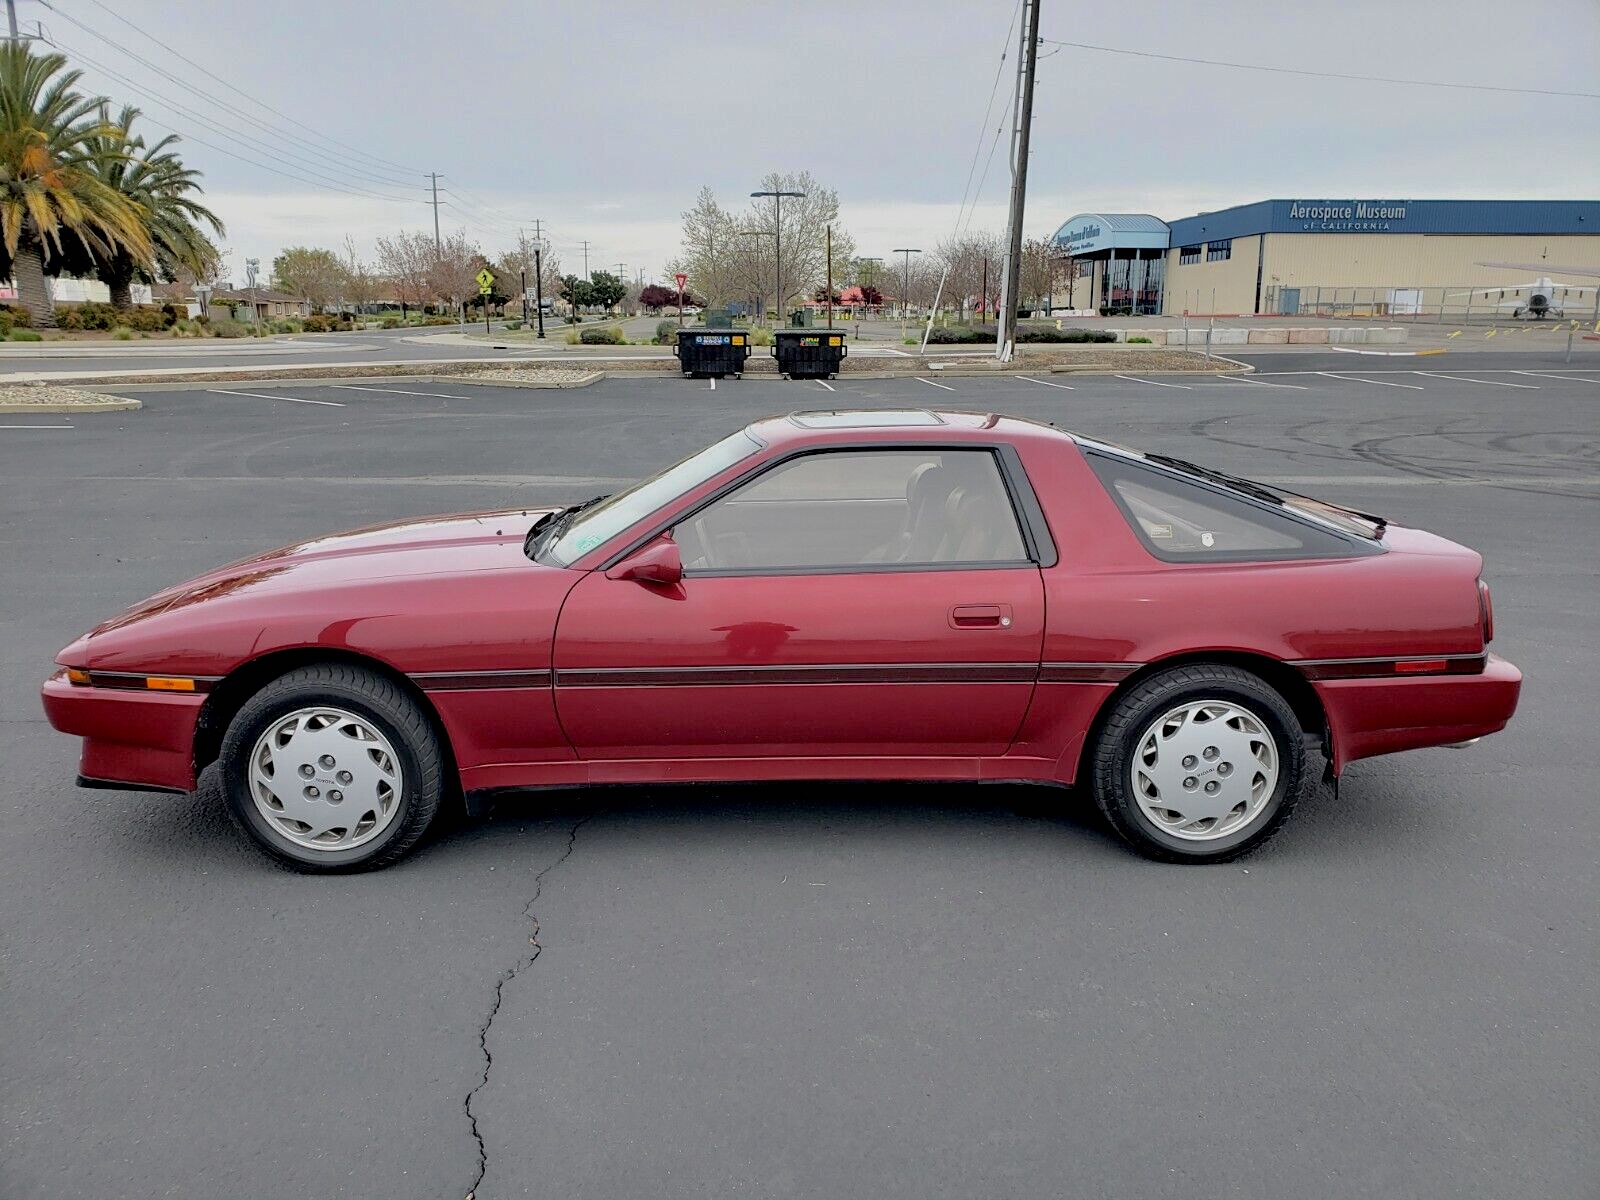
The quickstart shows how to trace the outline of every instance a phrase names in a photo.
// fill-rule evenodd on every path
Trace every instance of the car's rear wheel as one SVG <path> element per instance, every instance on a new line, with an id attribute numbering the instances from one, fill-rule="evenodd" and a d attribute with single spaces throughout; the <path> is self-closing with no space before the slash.
<path id="1" fill-rule="evenodd" d="M 1301 792 L 1305 760 L 1304 738 L 1293 710 L 1277 692 L 1258 677 L 1236 667 L 1200 663 L 1164 671 L 1144 680 L 1115 702 L 1094 749 L 1091 771 L 1095 800 L 1114 831 L 1145 856 L 1168 862 L 1202 863 L 1226 861 L 1259 846 L 1280 828 Z"/>
<path id="2" fill-rule="evenodd" d="M 306 872 L 360 871 L 383 867 L 403 856 L 426 830 L 438 809 L 443 787 L 442 755 L 429 721 L 416 702 L 392 682 L 372 672 L 340 663 L 299 668 L 269 683 L 245 703 L 229 725 L 219 754 L 223 788 L 231 816 L 263 849 L 283 863 Z"/>

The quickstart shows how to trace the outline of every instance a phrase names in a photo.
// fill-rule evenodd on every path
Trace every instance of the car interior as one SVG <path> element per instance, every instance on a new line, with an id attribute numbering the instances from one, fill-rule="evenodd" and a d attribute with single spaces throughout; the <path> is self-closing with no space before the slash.
<path id="1" fill-rule="evenodd" d="M 686 572 L 712 572 L 839 567 L 902 566 L 1026 561 L 1027 556 L 1016 518 L 994 455 L 986 451 L 834 451 L 803 456 L 778 466 L 680 523 L 674 530 Z"/>

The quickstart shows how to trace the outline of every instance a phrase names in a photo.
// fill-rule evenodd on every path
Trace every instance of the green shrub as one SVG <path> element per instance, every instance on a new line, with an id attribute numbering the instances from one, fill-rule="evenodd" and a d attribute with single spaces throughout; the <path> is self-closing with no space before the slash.
<path id="1" fill-rule="evenodd" d="M 104 302 L 88 301 L 82 303 L 58 305 L 56 309 L 57 324 L 60 328 L 68 330 L 114 330 L 118 328 L 155 332 L 168 328 L 176 318 L 176 310 L 170 307 L 136 306 L 123 310 Z"/>
<path id="2" fill-rule="evenodd" d="M 421 323 L 427 326 L 437 326 L 454 325 L 458 323 L 456 318 L 446 315 L 439 314 L 426 317 Z"/>
<path id="3" fill-rule="evenodd" d="M 248 336 L 251 332 L 250 328 L 243 323 L 229 318 L 217 318 L 208 322 L 213 336 L 224 338 L 238 338 Z"/>
<path id="4" fill-rule="evenodd" d="M 981 328 L 958 326 L 948 327 L 937 327 L 930 331 L 927 339 L 929 344 L 967 344 L 992 342 L 996 336 L 993 329 L 986 331 Z"/>
<path id="5" fill-rule="evenodd" d="M 7 336 L 15 326 L 10 312 L 0 311 L 0 338 Z"/>
<path id="6" fill-rule="evenodd" d="M 125 341 L 133 339 L 133 331 L 126 327 L 117 327 L 110 332 L 113 339 Z"/>
<path id="7" fill-rule="evenodd" d="M 1131 344 L 1152 344 L 1152 339 L 1142 335 L 1135 335 L 1127 337 L 1126 341 Z"/>
<path id="8" fill-rule="evenodd" d="M 564 335 L 563 341 L 569 345 L 578 345 L 580 341 L 579 331 L 570 328 Z"/>
<path id="9" fill-rule="evenodd" d="M 401 323 L 399 317 L 387 316 L 381 320 L 381 329 L 390 330 L 399 328 Z"/>
<path id="10" fill-rule="evenodd" d="M 6 327 L 7 329 L 19 327 L 26 328 L 31 326 L 31 316 L 27 310 L 18 306 L 0 303 L 0 313 L 6 317 L 9 323 Z"/>
<path id="11" fill-rule="evenodd" d="M 8 335 L 10 340 L 16 342 L 38 342 L 43 340 L 42 334 L 27 328 L 13 328 Z"/>
<path id="12" fill-rule="evenodd" d="M 510 319 L 505 322 L 505 330 L 514 332 L 521 330 L 523 323 L 520 319 Z"/>
<path id="13" fill-rule="evenodd" d="M 580 340 L 582 344 L 595 345 L 619 345 L 626 344 L 626 340 L 621 330 L 615 327 L 593 328 L 581 331 Z"/>
<path id="14" fill-rule="evenodd" d="M 663 320 L 658 322 L 655 333 L 655 344 L 675 344 L 677 337 L 677 331 L 678 327 L 675 321 Z"/>
<path id="15" fill-rule="evenodd" d="M 771 346 L 774 339 L 772 329 L 763 326 L 754 328 L 750 331 L 749 338 L 751 346 Z"/>

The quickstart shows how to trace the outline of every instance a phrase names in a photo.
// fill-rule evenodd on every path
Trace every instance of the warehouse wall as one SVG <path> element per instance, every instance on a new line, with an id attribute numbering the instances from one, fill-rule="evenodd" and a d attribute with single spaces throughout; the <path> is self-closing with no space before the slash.
<path id="1" fill-rule="evenodd" d="M 1600 235 L 1418 235 L 1396 234 L 1268 234 L 1262 286 L 1385 287 L 1493 286 L 1546 274 L 1561 280 L 1561 265 L 1600 269 Z M 1553 265 L 1544 271 L 1522 271 L 1476 266 L 1481 261 L 1536 263 L 1547 259 Z"/>
<path id="2" fill-rule="evenodd" d="M 1192 313 L 1252 313 L 1254 309 L 1258 256 L 1261 239 L 1260 235 L 1233 239 L 1231 257 L 1226 261 L 1207 262 L 1203 252 L 1200 262 L 1184 266 L 1179 265 L 1179 247 L 1173 246 L 1167 254 L 1163 315 L 1178 315 L 1186 310 Z"/>

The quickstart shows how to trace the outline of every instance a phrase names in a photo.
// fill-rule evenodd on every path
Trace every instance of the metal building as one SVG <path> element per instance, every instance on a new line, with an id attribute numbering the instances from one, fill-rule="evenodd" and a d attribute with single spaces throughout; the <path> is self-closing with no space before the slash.
<path id="1" fill-rule="evenodd" d="M 1064 223 L 1052 238 L 1062 256 L 1073 260 L 1072 298 L 1056 297 L 1057 306 L 1125 313 L 1253 314 L 1386 316 L 1469 311 L 1473 289 L 1506 288 L 1545 275 L 1561 283 L 1564 267 L 1600 271 L 1600 201 L 1271 199 L 1165 223 L 1147 214 L 1078 214 Z M 1594 278 L 1573 276 L 1571 284 L 1594 284 Z M 1583 313 L 1595 306 L 1592 299 L 1583 300 Z"/>

